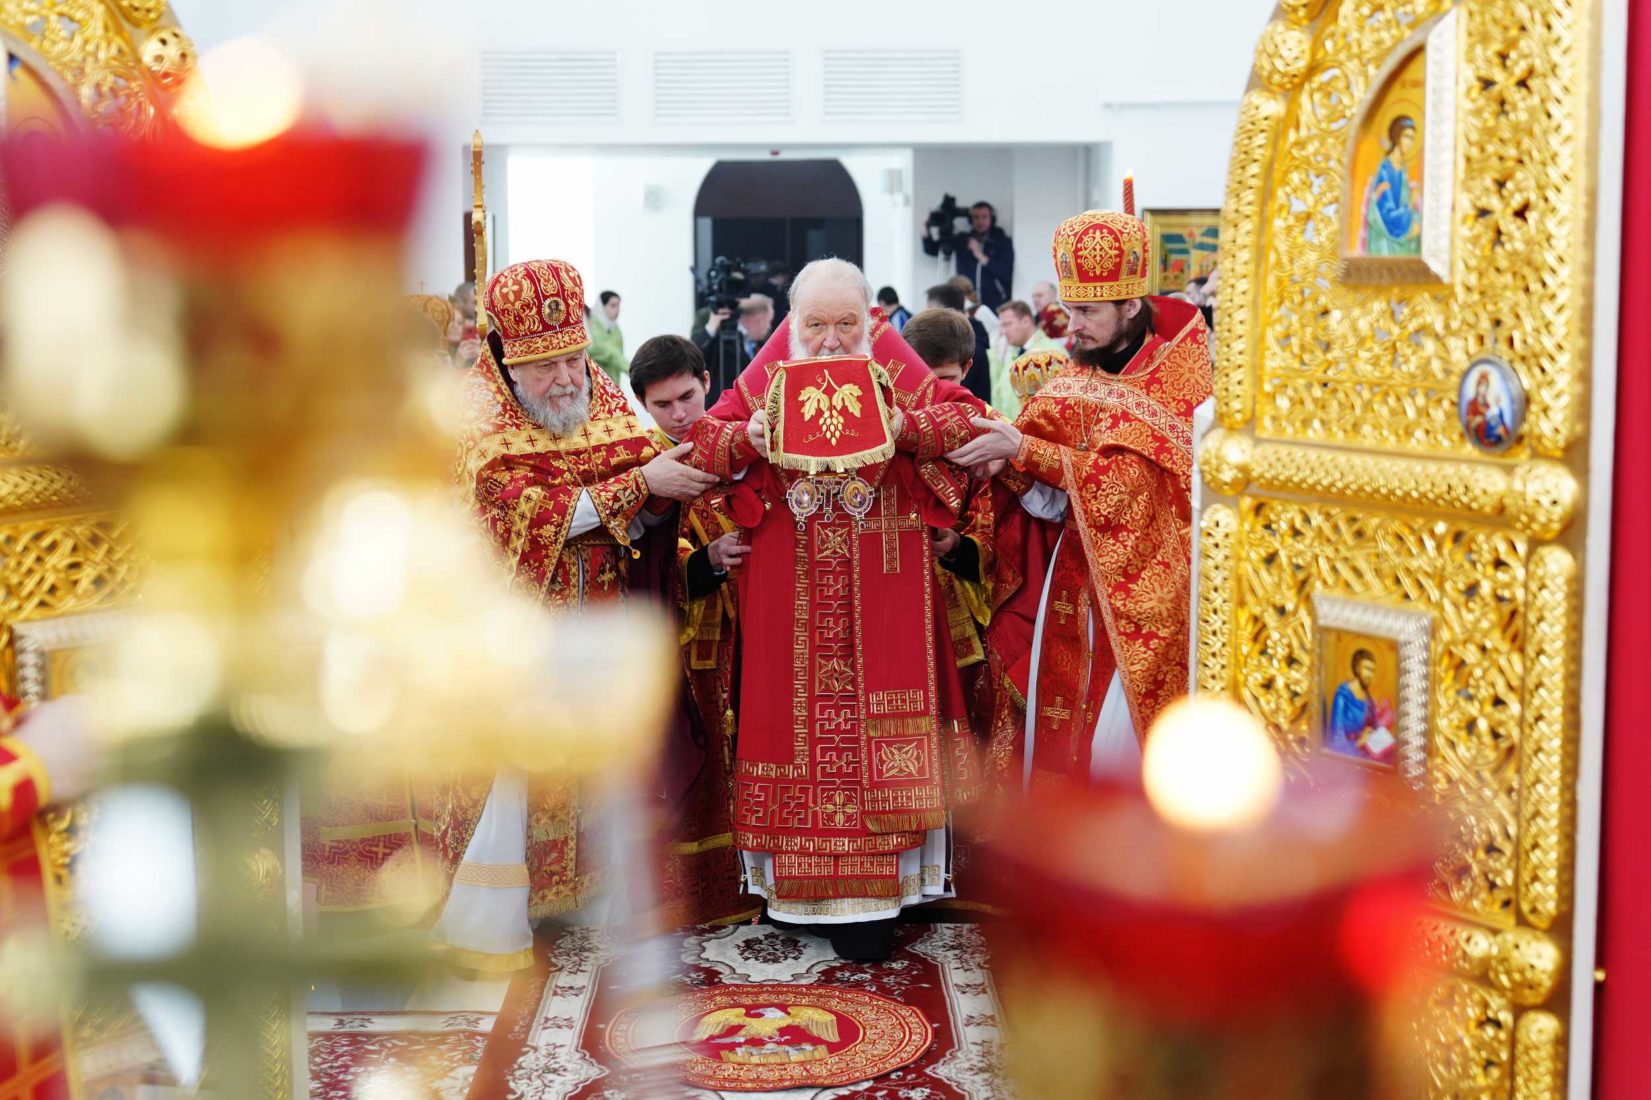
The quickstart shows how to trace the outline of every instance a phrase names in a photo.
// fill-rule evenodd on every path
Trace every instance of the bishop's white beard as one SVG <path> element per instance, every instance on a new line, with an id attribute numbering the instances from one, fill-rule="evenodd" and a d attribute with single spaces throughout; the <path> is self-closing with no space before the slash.
<path id="1" fill-rule="evenodd" d="M 585 424 L 589 418 L 590 394 L 589 374 L 585 373 L 579 386 L 552 387 L 543 397 L 536 398 L 522 391 L 518 391 L 518 398 L 525 411 L 539 425 L 557 436 L 569 435 Z M 555 409 L 551 403 L 552 398 L 569 398 L 573 399 Z"/>
<path id="2" fill-rule="evenodd" d="M 810 356 L 803 343 L 800 332 L 794 326 L 789 333 L 789 359 L 796 360 L 817 357 L 835 357 L 870 356 L 869 322 L 862 330 L 855 347 L 843 349 L 828 355 Z"/>

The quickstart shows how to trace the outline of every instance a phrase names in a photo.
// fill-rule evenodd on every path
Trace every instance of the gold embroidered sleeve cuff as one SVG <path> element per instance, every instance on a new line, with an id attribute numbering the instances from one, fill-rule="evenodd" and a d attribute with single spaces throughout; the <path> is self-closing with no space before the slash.
<path id="1" fill-rule="evenodd" d="M 646 480 L 640 468 L 634 469 L 587 489 L 604 527 L 620 545 L 630 547 L 629 527 L 647 501 L 649 494 Z"/>
<path id="2" fill-rule="evenodd" d="M 933 460 L 956 449 L 971 440 L 975 433 L 970 421 L 971 411 L 967 406 L 954 403 L 942 403 L 925 408 L 906 410 L 901 433 L 896 442 L 899 449 L 912 454 L 919 461 Z"/>
<path id="3" fill-rule="evenodd" d="M 693 428 L 694 451 L 690 459 L 692 465 L 727 480 L 760 457 L 747 436 L 747 421 L 716 421 L 704 416 Z"/>
<path id="4" fill-rule="evenodd" d="M 1021 448 L 1013 460 L 1013 468 L 1057 489 L 1062 486 L 1061 448 L 1056 444 L 1029 434 L 1023 434 Z"/>

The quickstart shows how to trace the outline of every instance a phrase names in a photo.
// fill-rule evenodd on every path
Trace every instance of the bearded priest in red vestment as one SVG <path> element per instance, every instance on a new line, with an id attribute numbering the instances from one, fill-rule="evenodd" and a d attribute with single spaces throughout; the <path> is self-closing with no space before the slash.
<path id="1" fill-rule="evenodd" d="M 1027 675 L 1023 782 L 1054 776 L 1081 780 L 1138 769 L 1140 741 L 1164 705 L 1188 691 L 1192 413 L 1211 393 L 1211 367 L 1203 316 L 1189 302 L 1145 296 L 1151 261 L 1145 227 L 1131 212 L 1093 211 L 1068 219 L 1056 232 L 1052 251 L 1075 345 L 1072 363 L 1027 401 L 1014 425 L 977 419 L 982 435 L 948 456 L 957 463 L 986 468 L 1007 460 L 1036 483 L 1019 495 L 1026 513 L 1061 527 L 1039 602 Z"/>
<path id="2" fill-rule="evenodd" d="M 733 829 L 750 887 L 777 921 L 820 925 L 844 958 L 879 958 L 889 952 L 893 920 L 903 906 L 950 895 L 949 813 L 979 787 L 961 687 L 931 563 L 931 531 L 952 527 L 966 496 L 968 474 L 940 458 L 973 436 L 970 419 L 986 410 L 957 384 L 939 381 L 888 325 L 870 321 L 871 289 L 860 269 L 842 260 L 819 260 L 804 267 L 793 284 L 788 322 L 693 430 L 695 464 L 739 483 L 728 499 L 735 521 L 751 531 L 751 552 L 739 590 L 742 641 Z"/>
<path id="3" fill-rule="evenodd" d="M 714 485 L 716 478 L 676 461 L 690 451 L 686 445 L 662 455 L 645 434 L 623 392 L 589 360 L 582 278 L 563 260 L 511 264 L 489 279 L 482 301 L 488 324 L 487 342 L 467 381 L 468 424 L 458 452 L 460 477 L 484 530 L 499 549 L 514 584 L 562 612 L 626 596 L 633 546 L 647 525 L 667 519 L 668 510 L 645 508 L 651 497 L 688 500 Z M 603 877 L 602 842 L 580 791 L 551 777 L 529 778 L 508 768 L 492 777 L 468 775 L 438 786 L 435 825 L 443 867 L 451 883 L 436 932 L 460 965 L 487 972 L 515 969 L 531 963 L 532 923 L 581 908 L 594 897 Z"/>

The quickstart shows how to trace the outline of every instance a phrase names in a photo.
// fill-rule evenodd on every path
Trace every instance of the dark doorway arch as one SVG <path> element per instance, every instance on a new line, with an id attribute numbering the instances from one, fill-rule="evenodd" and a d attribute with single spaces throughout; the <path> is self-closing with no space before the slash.
<path id="1" fill-rule="evenodd" d="M 695 201 L 695 271 L 702 287 L 715 259 L 725 257 L 750 274 L 750 289 L 774 296 L 778 315 L 783 316 L 787 307 L 783 293 L 791 275 L 810 260 L 831 255 L 863 264 L 863 210 L 858 189 L 840 160 L 808 160 L 718 161 L 703 180 Z"/>

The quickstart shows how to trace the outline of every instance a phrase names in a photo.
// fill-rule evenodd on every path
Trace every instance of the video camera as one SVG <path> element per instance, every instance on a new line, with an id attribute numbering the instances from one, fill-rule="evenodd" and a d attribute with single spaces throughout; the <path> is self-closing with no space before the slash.
<path id="1" fill-rule="evenodd" d="M 930 211 L 924 224 L 923 249 L 927 255 L 950 257 L 958 250 L 960 237 L 968 234 L 969 209 L 958 205 L 954 194 L 943 194 L 942 204 Z M 963 230 L 959 231 L 957 224 L 960 219 L 964 222 Z"/>
<path id="2" fill-rule="evenodd" d="M 713 313 L 724 310 L 737 315 L 741 301 L 756 291 L 753 280 L 766 274 L 768 264 L 764 261 L 749 262 L 736 258 L 718 256 L 712 262 L 700 287 L 700 305 Z"/>

